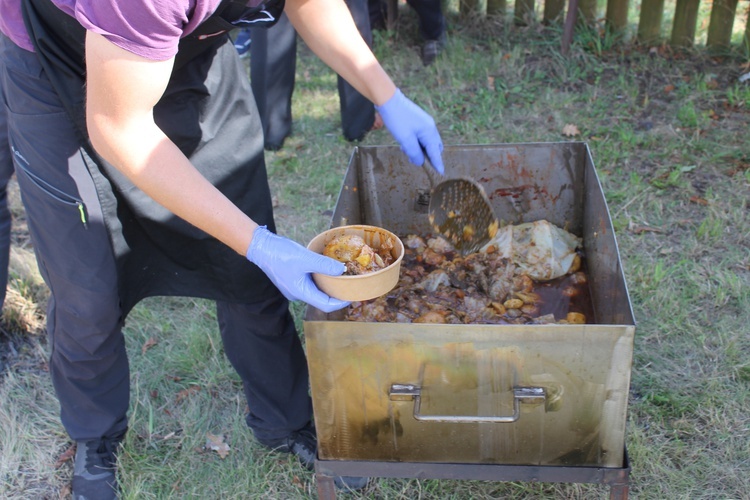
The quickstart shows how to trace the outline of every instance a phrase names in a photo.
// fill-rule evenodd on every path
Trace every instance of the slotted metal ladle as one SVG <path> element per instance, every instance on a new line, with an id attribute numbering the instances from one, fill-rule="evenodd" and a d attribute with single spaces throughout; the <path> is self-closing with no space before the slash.
<path id="1" fill-rule="evenodd" d="M 447 240 L 463 255 L 475 252 L 491 240 L 498 230 L 499 224 L 483 187 L 473 179 L 464 177 L 445 179 L 437 183 L 433 178 L 433 168 L 426 160 L 423 166 L 428 176 L 431 188 L 430 202 L 428 211 L 430 223 L 435 231 L 441 235 Z"/>

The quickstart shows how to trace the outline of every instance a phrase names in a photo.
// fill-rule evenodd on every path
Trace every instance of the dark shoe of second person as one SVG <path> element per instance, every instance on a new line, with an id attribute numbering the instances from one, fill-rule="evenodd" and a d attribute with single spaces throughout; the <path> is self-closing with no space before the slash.
<path id="1" fill-rule="evenodd" d="M 444 33 L 439 39 L 435 40 L 427 40 L 424 44 L 422 50 L 422 61 L 424 66 L 427 66 L 433 63 L 439 54 L 441 53 L 445 46 L 446 38 Z"/>
<path id="2" fill-rule="evenodd" d="M 310 471 L 314 470 L 314 465 L 317 454 L 317 439 L 314 426 L 311 423 L 301 429 L 292 433 L 285 438 L 271 442 L 260 442 L 265 446 L 270 448 L 275 451 L 285 453 L 291 453 L 297 456 L 301 464 Z M 333 479 L 336 487 L 342 490 L 360 490 L 366 487 L 369 479 L 365 477 L 358 477 L 338 476 Z"/>
<path id="3" fill-rule="evenodd" d="M 112 438 L 104 438 L 78 442 L 74 464 L 74 471 L 72 485 L 72 499 L 77 500 L 117 500 L 118 486 L 116 476 L 116 458 L 124 433 Z"/>

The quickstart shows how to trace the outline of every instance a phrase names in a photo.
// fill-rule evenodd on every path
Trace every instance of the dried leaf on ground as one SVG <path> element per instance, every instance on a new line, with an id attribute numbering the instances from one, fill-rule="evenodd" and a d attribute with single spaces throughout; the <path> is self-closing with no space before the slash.
<path id="1" fill-rule="evenodd" d="M 640 234 L 648 232 L 657 233 L 665 233 L 665 230 L 658 228 L 645 225 L 639 225 L 631 223 L 628 228 L 632 233 L 636 234 Z"/>
<path id="2" fill-rule="evenodd" d="M 705 206 L 709 205 L 709 201 L 705 199 L 698 196 L 691 196 L 689 200 L 693 203 L 694 203 Z"/>
<path id="3" fill-rule="evenodd" d="M 577 126 L 572 124 L 566 124 L 563 128 L 561 133 L 565 136 L 569 137 L 573 137 L 581 134 Z"/>
<path id="4" fill-rule="evenodd" d="M 196 385 L 193 385 L 189 387 L 178 392 L 176 398 L 176 402 L 178 403 L 190 396 L 200 391 L 200 386 Z"/>
<path id="5" fill-rule="evenodd" d="M 58 458 L 55 464 L 55 468 L 59 468 L 67 462 L 67 461 L 72 460 L 75 455 L 77 447 L 75 443 L 69 446 Z"/>
<path id="6" fill-rule="evenodd" d="M 230 449 L 229 445 L 224 442 L 224 437 L 220 435 L 215 435 L 211 433 L 207 433 L 207 437 L 206 448 L 217 452 L 218 455 L 223 459 L 227 457 L 229 453 Z"/>
<path id="7" fill-rule="evenodd" d="M 154 346 L 158 343 L 156 339 L 153 337 L 151 337 L 143 344 L 142 349 L 142 354 L 145 354 L 147 350 Z"/>

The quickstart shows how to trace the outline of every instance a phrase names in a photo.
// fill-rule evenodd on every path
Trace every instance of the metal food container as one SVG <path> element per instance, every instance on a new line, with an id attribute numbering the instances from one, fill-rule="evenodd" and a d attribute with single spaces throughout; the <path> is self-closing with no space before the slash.
<path id="1" fill-rule="evenodd" d="M 320 460 L 536 465 L 624 467 L 626 417 L 635 323 L 609 213 L 587 144 L 567 142 L 445 147 L 444 159 L 449 177 L 468 176 L 482 183 L 501 222 L 516 224 L 543 219 L 582 237 L 594 318 L 586 324 L 465 325 L 344 322 L 342 312 L 327 314 L 309 306 L 303 323 Z M 409 164 L 398 147 L 356 147 L 351 158 L 332 219 L 332 225 L 367 224 L 383 227 L 401 236 L 433 233 L 426 216 L 431 184 L 424 170 Z"/>

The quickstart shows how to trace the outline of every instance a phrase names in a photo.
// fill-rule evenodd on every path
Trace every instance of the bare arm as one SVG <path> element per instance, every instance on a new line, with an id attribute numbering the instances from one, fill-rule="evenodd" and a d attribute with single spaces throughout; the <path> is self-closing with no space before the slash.
<path id="1" fill-rule="evenodd" d="M 315 54 L 359 91 L 376 105 L 382 105 L 395 94 L 395 85 L 379 63 L 357 29 L 350 12 L 343 0 L 286 0 L 285 12 L 300 35 Z"/>
<path id="2" fill-rule="evenodd" d="M 153 61 L 137 56 L 114 45 L 100 35 L 88 31 L 86 39 L 87 81 L 87 124 L 91 140 L 96 150 L 150 197 L 178 216 L 223 242 L 240 254 L 245 255 L 257 224 L 248 217 L 199 173 L 188 159 L 154 122 L 153 109 L 165 90 L 173 68 L 173 60 Z"/>

